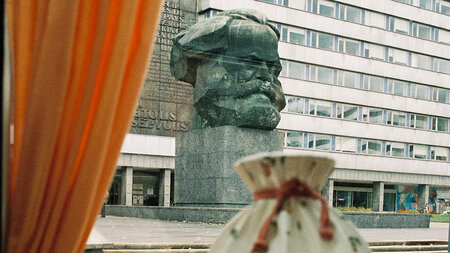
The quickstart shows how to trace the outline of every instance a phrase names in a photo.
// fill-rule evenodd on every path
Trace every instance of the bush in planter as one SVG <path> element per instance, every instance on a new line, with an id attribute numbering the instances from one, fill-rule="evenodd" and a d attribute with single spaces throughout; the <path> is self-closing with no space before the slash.
<path id="1" fill-rule="evenodd" d="M 420 212 L 416 210 L 410 209 L 406 210 L 402 210 L 397 212 L 399 213 L 414 214 L 419 214 Z"/>
<path id="2" fill-rule="evenodd" d="M 372 209 L 368 208 L 360 207 L 337 207 L 338 210 L 342 212 L 372 212 Z"/>

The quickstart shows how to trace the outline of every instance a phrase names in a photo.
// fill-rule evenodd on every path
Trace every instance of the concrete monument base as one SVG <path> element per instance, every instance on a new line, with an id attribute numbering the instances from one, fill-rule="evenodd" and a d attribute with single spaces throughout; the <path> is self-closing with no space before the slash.
<path id="1" fill-rule="evenodd" d="M 194 130 L 178 136 L 176 141 L 175 180 L 175 206 L 222 207 L 242 207 L 252 203 L 252 196 L 243 183 L 235 171 L 233 166 L 236 161 L 242 157 L 262 152 L 280 151 L 283 147 L 284 133 L 274 130 L 272 131 L 237 127 L 233 126 L 223 126 L 219 127 Z"/>

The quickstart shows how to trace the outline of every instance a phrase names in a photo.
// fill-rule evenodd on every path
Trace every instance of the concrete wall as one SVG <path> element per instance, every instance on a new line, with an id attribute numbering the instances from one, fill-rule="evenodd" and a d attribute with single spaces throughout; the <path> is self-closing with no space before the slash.
<path id="1" fill-rule="evenodd" d="M 106 211 L 107 215 L 110 215 L 122 217 L 132 217 L 150 219 L 155 219 L 177 221 L 202 222 L 221 224 L 221 223 L 225 223 L 229 220 L 241 210 L 237 208 L 203 208 L 181 207 L 164 207 L 120 206 L 107 206 Z"/>
<path id="2" fill-rule="evenodd" d="M 426 214 L 409 214 L 387 213 L 361 213 L 345 212 L 345 217 L 350 220 L 359 228 L 429 228 L 430 215 Z"/>
<path id="3" fill-rule="evenodd" d="M 141 207 L 133 206 L 129 207 L 125 206 L 106 206 L 106 214 L 109 215 L 124 217 L 133 217 L 149 219 L 156 219 L 178 221 L 216 223 L 218 224 L 227 222 L 242 209 L 234 208 L 202 208 L 180 207 Z M 344 214 L 346 218 L 354 223 L 358 228 L 429 228 L 430 215 L 424 214 L 408 214 L 386 213 L 358 213 L 348 212 Z"/>

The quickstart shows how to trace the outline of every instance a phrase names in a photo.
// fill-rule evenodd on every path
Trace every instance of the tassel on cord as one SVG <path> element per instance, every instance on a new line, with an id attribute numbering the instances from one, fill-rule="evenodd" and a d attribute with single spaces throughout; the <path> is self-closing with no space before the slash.
<path id="1" fill-rule="evenodd" d="M 274 216 L 279 213 L 285 201 L 292 197 L 309 197 L 315 199 L 320 200 L 322 205 L 320 219 L 321 226 L 319 232 L 320 236 L 325 240 L 332 240 L 334 236 L 334 230 L 330 221 L 326 202 L 320 194 L 302 181 L 298 179 L 291 179 L 283 184 L 280 189 L 268 189 L 259 191 L 254 193 L 255 202 L 261 199 L 267 199 L 276 198 L 277 202 L 272 212 L 266 220 L 259 232 L 257 241 L 254 244 L 252 253 L 259 253 L 267 251 L 269 243 L 267 238 L 270 224 Z"/>

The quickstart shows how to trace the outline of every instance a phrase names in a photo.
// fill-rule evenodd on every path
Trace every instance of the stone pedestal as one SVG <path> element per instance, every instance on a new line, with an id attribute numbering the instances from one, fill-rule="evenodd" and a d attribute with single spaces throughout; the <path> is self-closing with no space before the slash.
<path id="1" fill-rule="evenodd" d="M 281 151 L 283 147 L 284 133 L 275 130 L 271 131 L 236 127 L 232 126 L 224 126 L 220 127 L 195 130 L 179 135 L 176 141 L 175 180 L 175 205 L 180 206 L 225 207 L 242 207 L 252 203 L 252 195 L 244 185 L 235 171 L 233 166 L 236 161 L 242 157 L 262 152 Z"/>

